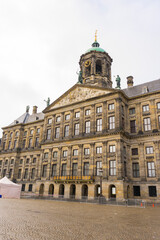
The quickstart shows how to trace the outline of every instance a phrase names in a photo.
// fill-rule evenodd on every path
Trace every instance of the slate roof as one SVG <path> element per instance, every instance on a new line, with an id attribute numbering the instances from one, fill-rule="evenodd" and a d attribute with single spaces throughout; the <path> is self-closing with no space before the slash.
<path id="1" fill-rule="evenodd" d="M 42 112 L 33 114 L 31 115 L 27 112 L 26 111 L 23 115 L 18 118 L 8 126 L 11 126 L 17 124 L 22 123 L 24 124 L 33 122 L 37 120 L 41 120 L 44 119 L 44 114 Z"/>
<path id="2" fill-rule="evenodd" d="M 160 90 L 160 79 L 159 79 L 157 80 L 156 80 L 144 83 L 139 85 L 124 89 L 121 91 L 125 91 L 123 92 L 129 97 L 134 97 L 142 94 L 149 93 L 159 90 Z M 144 90 L 147 89 L 147 91 Z"/>

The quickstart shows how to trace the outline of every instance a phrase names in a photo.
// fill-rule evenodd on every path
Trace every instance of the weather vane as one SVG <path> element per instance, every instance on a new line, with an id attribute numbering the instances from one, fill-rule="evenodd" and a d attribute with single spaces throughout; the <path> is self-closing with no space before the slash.
<path id="1" fill-rule="evenodd" d="M 97 29 L 95 32 L 95 41 L 97 41 Z"/>

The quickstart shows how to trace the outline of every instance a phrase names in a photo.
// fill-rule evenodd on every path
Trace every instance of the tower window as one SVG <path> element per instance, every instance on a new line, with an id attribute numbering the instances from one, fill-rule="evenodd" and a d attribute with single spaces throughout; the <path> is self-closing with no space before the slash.
<path id="1" fill-rule="evenodd" d="M 99 60 L 97 60 L 96 65 L 96 74 L 101 74 L 102 72 L 102 68 L 101 61 Z"/>

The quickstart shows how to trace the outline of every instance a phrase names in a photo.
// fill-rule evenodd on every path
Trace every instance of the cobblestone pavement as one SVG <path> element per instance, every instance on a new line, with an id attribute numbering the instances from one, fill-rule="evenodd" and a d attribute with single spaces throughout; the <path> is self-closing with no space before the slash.
<path id="1" fill-rule="evenodd" d="M 100 240 L 152 240 L 150 239 L 159 240 L 160 238 L 160 208 L 146 207 L 148 208 L 140 208 L 117 206 L 91 204 L 67 202 L 63 202 L 43 200 L 32 200 L 22 199 L 18 200 L 0 199 L 0 240 L 55 240 L 76 240 L 74 239 Z"/>

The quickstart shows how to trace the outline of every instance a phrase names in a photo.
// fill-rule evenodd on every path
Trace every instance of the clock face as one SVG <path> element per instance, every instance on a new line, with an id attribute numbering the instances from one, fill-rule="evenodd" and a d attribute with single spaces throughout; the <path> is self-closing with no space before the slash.
<path id="1" fill-rule="evenodd" d="M 84 67 L 89 67 L 91 63 L 91 60 L 86 60 L 84 65 L 86 66 Z"/>

